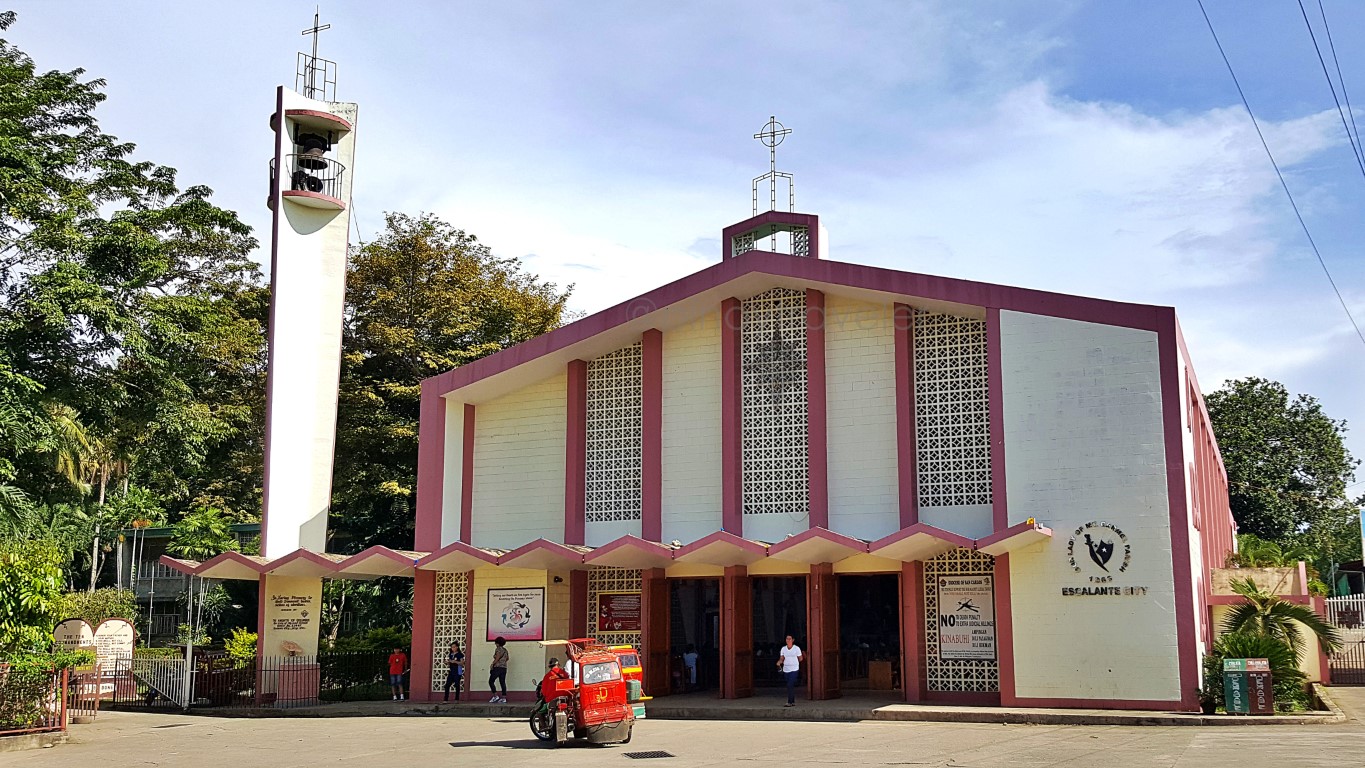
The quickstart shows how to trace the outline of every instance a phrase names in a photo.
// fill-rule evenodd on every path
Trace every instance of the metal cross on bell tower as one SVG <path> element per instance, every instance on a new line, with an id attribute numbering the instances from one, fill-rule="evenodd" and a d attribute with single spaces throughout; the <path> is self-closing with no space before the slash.
<path id="1" fill-rule="evenodd" d="M 313 27 L 301 31 L 303 36 L 312 35 L 312 51 L 310 59 L 303 68 L 303 95 L 309 98 L 322 98 L 327 84 L 325 61 L 318 58 L 318 36 L 320 32 L 330 29 L 330 24 L 320 24 L 320 7 L 315 6 L 315 14 Z M 322 74 L 324 82 L 322 86 L 317 85 L 318 74 Z"/>

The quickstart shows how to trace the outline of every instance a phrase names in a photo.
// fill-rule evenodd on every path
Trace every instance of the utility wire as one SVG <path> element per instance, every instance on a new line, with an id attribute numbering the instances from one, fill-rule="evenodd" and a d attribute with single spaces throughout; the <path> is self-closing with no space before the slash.
<path id="1" fill-rule="evenodd" d="M 1363 156 L 1356 136 L 1353 135 L 1340 99 L 1338 98 L 1335 85 L 1329 72 L 1315 34 L 1304 7 L 1302 0 L 1298 0 L 1299 7 L 1324 75 L 1327 81 L 1344 129 L 1361 173 L 1365 177 L 1365 156 Z"/>
<path id="2" fill-rule="evenodd" d="M 1365 345 L 1365 336 L 1346 303 L 1329 270 L 1315 242 L 1267 142 L 1246 96 L 1208 15 L 1202 0 L 1196 0 L 1210 32 L 1236 88 L 1264 149 L 1274 169 L 1305 236 L 1341 305 L 1361 342 Z"/>
<path id="3" fill-rule="evenodd" d="M 1341 86 L 1343 98 L 1346 104 L 1346 111 L 1350 118 L 1352 128 L 1355 134 L 1356 146 L 1360 147 L 1360 135 L 1344 81 L 1331 32 L 1329 23 L 1326 16 L 1322 0 L 1318 0 L 1319 9 L 1337 73 L 1338 81 Z M 1365 154 L 1364 149 L 1361 154 Z"/>

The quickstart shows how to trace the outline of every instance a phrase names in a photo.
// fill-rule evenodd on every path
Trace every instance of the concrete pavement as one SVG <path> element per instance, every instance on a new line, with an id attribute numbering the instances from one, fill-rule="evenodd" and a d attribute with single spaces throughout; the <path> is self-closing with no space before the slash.
<path id="1" fill-rule="evenodd" d="M 910 722 L 682 721 L 641 720 L 630 745 L 611 747 L 573 746 L 557 751 L 533 740 L 523 717 L 377 716 L 373 717 L 242 719 L 130 712 L 104 712 L 93 725 L 73 727 L 71 743 L 46 750 L 0 754 L 0 767 L 49 768 L 84 765 L 168 766 L 207 768 L 403 765 L 495 766 L 499 768 L 606 768 L 636 765 L 625 753 L 658 749 L 675 756 L 656 761 L 658 768 L 751 765 L 755 768 L 814 765 L 925 766 L 1102 767 L 1245 768 L 1338 768 L 1365 763 L 1365 689 L 1333 689 L 1349 718 L 1344 724 L 1328 726 L 1133 727 Z"/>

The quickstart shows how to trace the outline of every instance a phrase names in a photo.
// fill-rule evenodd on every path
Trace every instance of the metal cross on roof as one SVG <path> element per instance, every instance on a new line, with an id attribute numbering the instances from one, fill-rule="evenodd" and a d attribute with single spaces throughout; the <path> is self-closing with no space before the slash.
<path id="1" fill-rule="evenodd" d="M 777 171 L 775 163 L 775 148 L 793 131 L 776 120 L 775 116 L 770 116 L 770 119 L 759 133 L 754 134 L 753 138 L 760 140 L 770 151 L 770 168 L 769 172 L 754 179 L 752 186 L 753 215 L 758 216 L 758 186 L 761 181 L 768 180 L 770 189 L 770 210 L 776 210 L 776 201 L 777 179 L 782 178 L 787 180 L 789 195 L 789 212 L 794 211 L 794 177 L 789 173 Z M 776 251 L 776 234 L 772 239 L 772 249 Z"/>

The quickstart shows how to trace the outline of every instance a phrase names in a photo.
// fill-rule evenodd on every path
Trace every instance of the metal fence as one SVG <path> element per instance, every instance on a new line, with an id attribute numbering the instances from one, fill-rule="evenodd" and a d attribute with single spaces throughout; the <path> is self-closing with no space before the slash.
<path id="1" fill-rule="evenodd" d="M 1329 665 L 1331 673 L 1331 680 L 1334 685 L 1365 685 L 1365 638 L 1360 631 L 1347 630 L 1346 641 L 1340 649 L 1329 657 Z"/>
<path id="2" fill-rule="evenodd" d="M 1332 623 L 1345 629 L 1353 629 L 1365 627 L 1365 595 L 1351 595 L 1330 598 L 1326 598 L 1327 619 Z"/>
<path id="3" fill-rule="evenodd" d="M 0 664 L 0 736 L 62 731 L 67 728 L 68 670 L 39 673 L 13 669 L 7 664 Z"/>
<path id="4" fill-rule="evenodd" d="M 221 652 L 197 652 L 188 666 L 184 658 L 136 658 L 127 663 L 129 684 L 114 691 L 114 703 L 141 707 L 288 708 L 316 705 L 339 701 L 382 700 L 392 696 L 388 683 L 387 652 L 324 652 L 314 656 L 270 657 L 246 660 L 238 659 Z"/>

